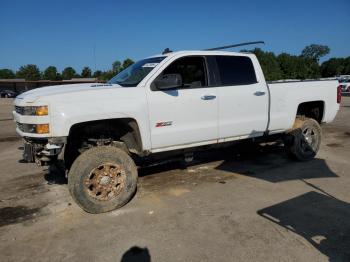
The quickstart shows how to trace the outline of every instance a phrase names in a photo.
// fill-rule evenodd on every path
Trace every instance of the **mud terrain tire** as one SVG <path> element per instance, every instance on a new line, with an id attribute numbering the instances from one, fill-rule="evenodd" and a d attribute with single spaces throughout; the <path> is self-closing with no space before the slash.
<path id="1" fill-rule="evenodd" d="M 101 213 L 110 211 L 121 207 L 127 203 L 133 196 L 136 190 L 138 177 L 137 168 L 131 157 L 122 149 L 111 146 L 99 146 L 90 149 L 82 153 L 74 162 L 68 174 L 68 186 L 71 195 L 77 204 L 88 213 Z"/>
<path id="2" fill-rule="evenodd" d="M 295 159 L 301 161 L 307 161 L 313 159 L 316 155 L 320 147 L 321 142 L 322 132 L 321 128 L 319 124 L 316 120 L 309 118 L 303 118 L 301 119 L 297 118 L 293 130 L 287 133 L 285 139 L 284 143 L 288 153 Z"/>

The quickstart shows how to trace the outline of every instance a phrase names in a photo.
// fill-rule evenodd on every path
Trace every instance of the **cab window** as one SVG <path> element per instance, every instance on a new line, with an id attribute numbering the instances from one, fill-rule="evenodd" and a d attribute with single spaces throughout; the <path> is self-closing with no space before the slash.
<path id="1" fill-rule="evenodd" d="M 228 85 L 247 85 L 257 83 L 257 80 L 254 67 L 252 62 L 249 57 L 241 56 L 216 56 L 216 60 L 219 72 L 220 79 L 221 85 L 227 86 Z"/>
<path id="2" fill-rule="evenodd" d="M 177 74 L 181 75 L 183 83 L 182 88 L 186 89 L 187 88 L 194 88 L 203 87 L 207 86 L 207 81 L 205 61 L 204 57 L 184 57 L 175 61 L 168 66 L 162 73 L 159 77 L 161 77 L 165 74 Z"/>

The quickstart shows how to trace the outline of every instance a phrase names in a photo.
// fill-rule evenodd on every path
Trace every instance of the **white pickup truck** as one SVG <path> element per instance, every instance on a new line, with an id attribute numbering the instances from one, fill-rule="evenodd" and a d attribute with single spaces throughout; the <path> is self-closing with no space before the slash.
<path id="1" fill-rule="evenodd" d="M 146 161 L 155 161 L 164 157 L 189 154 L 203 148 L 228 145 L 232 141 L 262 137 L 282 138 L 288 151 L 298 160 L 308 160 L 315 156 L 320 146 L 321 132 L 320 124 L 332 121 L 336 116 L 341 98 L 340 88 L 337 81 L 298 81 L 267 83 L 257 59 L 253 54 L 218 51 L 182 51 L 165 53 L 141 60 L 121 72 L 105 84 L 94 83 L 43 87 L 22 94 L 15 99 L 14 119 L 17 123 L 17 133 L 24 138 L 24 159 L 29 162 L 36 162 L 40 164 L 52 164 L 58 161 L 63 161 L 68 179 L 68 187 L 73 198 L 86 212 L 99 213 L 115 209 L 127 203 L 134 194 L 137 184 L 137 167 Z"/>

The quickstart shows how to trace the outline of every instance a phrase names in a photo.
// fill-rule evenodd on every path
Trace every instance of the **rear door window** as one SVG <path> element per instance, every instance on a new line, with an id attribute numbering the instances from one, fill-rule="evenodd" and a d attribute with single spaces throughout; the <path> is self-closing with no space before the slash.
<path id="1" fill-rule="evenodd" d="M 221 85 L 247 85 L 257 83 L 257 80 L 254 67 L 252 62 L 249 57 L 241 56 L 216 56 L 216 60 L 219 72 L 220 79 Z"/>

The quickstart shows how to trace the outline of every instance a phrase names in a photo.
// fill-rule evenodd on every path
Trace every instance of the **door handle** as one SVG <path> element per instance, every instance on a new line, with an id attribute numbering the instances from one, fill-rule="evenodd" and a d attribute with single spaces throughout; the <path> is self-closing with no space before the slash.
<path id="1" fill-rule="evenodd" d="M 265 92 L 261 91 L 257 91 L 253 94 L 256 96 L 261 96 L 265 95 Z"/>
<path id="2" fill-rule="evenodd" d="M 216 99 L 216 96 L 214 95 L 202 95 L 201 98 L 203 100 L 211 100 Z"/>

